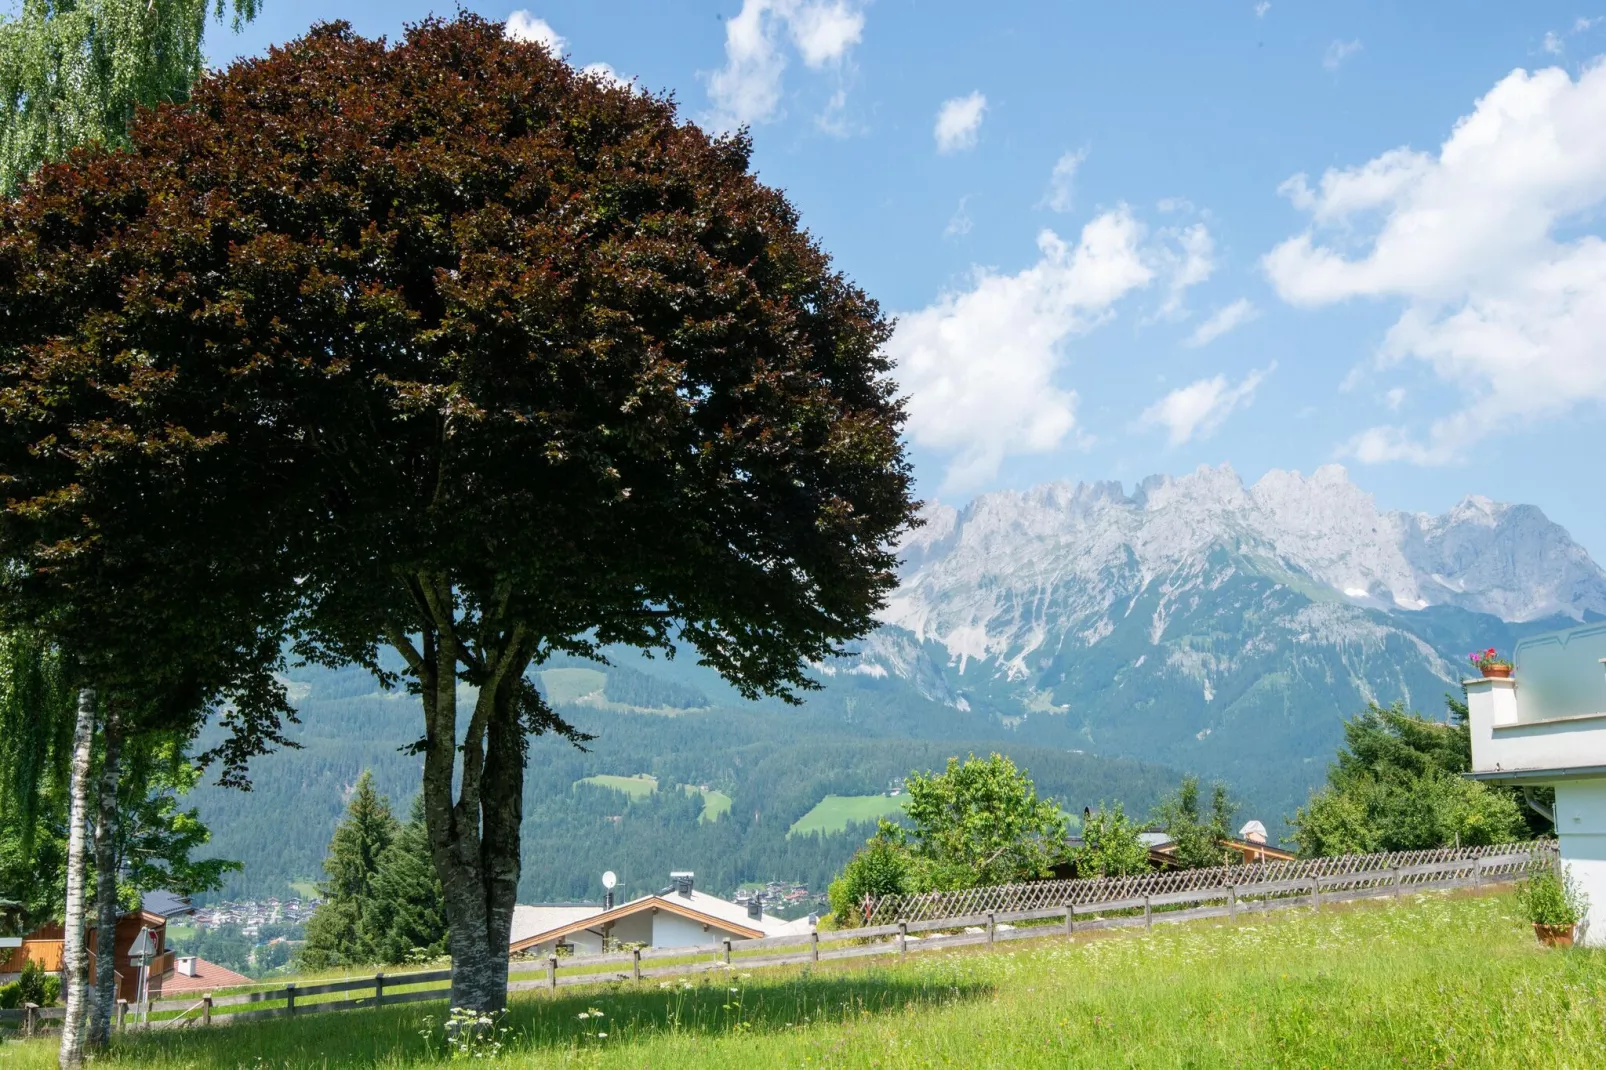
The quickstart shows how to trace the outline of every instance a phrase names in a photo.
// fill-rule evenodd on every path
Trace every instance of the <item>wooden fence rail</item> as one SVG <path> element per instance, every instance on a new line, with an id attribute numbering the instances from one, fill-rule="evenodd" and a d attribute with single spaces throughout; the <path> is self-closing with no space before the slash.
<path id="1" fill-rule="evenodd" d="M 640 981 L 691 974 L 910 953 L 1119 928 L 1140 927 L 1301 907 L 1318 909 L 1333 903 L 1520 880 L 1535 863 L 1553 857 L 1554 845 L 1542 844 L 1389 868 L 1326 872 L 1275 880 L 1219 881 L 1204 886 L 1079 902 L 1070 897 L 1058 905 L 914 919 L 848 929 L 699 945 L 513 961 L 508 986 L 509 992 Z M 147 1002 L 143 1008 L 118 1007 L 119 1028 L 175 1029 L 442 999 L 449 995 L 450 968 L 404 974 L 385 974 L 242 993 Z M 63 1018 L 63 1009 L 31 1007 L 0 1012 L 0 1021 L 32 1034 Z M 142 1021 L 127 1021 L 130 1010 L 143 1010 Z M 1232 869 L 1209 872 L 1232 876 Z"/>

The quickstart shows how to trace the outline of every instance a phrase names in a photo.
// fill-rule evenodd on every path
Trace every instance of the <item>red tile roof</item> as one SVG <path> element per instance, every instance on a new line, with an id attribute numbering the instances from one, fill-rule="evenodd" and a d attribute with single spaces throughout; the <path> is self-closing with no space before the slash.
<path id="1" fill-rule="evenodd" d="M 188 993 L 202 994 L 254 983 L 251 979 L 203 959 L 195 958 L 195 976 L 188 976 L 175 970 L 162 978 L 160 993 L 161 999 Z"/>

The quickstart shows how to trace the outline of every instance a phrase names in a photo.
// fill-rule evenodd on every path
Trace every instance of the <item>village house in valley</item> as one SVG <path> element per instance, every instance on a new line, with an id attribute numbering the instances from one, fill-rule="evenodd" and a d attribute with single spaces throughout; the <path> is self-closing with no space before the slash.
<path id="1" fill-rule="evenodd" d="M 743 905 L 696 890 L 692 872 L 676 872 L 668 889 L 613 907 L 589 905 L 557 906 L 516 906 L 510 945 L 511 954 L 538 957 L 554 954 L 595 954 L 623 946 L 674 948 L 808 932 L 814 926 L 809 918 L 788 921 L 763 913 L 761 897 L 752 897 Z"/>

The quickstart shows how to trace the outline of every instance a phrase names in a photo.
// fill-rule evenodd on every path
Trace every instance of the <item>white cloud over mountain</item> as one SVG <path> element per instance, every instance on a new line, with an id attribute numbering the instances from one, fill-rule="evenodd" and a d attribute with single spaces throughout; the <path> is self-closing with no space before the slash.
<path id="1" fill-rule="evenodd" d="M 952 490 L 970 489 L 995 474 L 1005 455 L 1048 451 L 1060 445 L 1076 426 L 1077 394 L 1055 383 L 1066 341 L 1103 323 L 1119 299 L 1149 283 L 1155 274 L 1142 254 L 1143 228 L 1124 207 L 1105 213 L 1087 223 L 1074 246 L 1047 229 L 1038 236 L 1038 262 L 1012 275 L 977 268 L 968 289 L 946 293 L 925 309 L 902 315 L 887 349 L 896 362 L 899 382 L 909 397 L 908 434 L 916 444 L 951 456 L 945 487 Z"/>
<path id="2" fill-rule="evenodd" d="M 908 434 L 915 444 L 947 458 L 944 492 L 965 492 L 993 478 L 1006 456 L 1048 452 L 1077 437 L 1077 391 L 1061 381 L 1070 343 L 1113 318 L 1121 301 L 1157 282 L 1165 284 L 1166 304 L 1201 275 L 1200 256 L 1211 244 L 1203 224 L 1151 233 L 1124 205 L 1096 216 L 1084 226 L 1074 245 L 1047 228 L 1039 234 L 1037 262 L 1013 274 L 977 267 L 964 287 L 943 294 L 927 308 L 901 314 L 887 350 L 897 364 L 897 377 L 909 400 Z M 1225 402 L 1230 408 L 1247 400 L 1253 384 L 1243 394 Z M 1214 419 L 1206 413 L 1198 427 Z"/>
<path id="3" fill-rule="evenodd" d="M 940 107 L 934 127 L 934 135 L 938 151 L 944 154 L 949 154 L 975 147 L 987 105 L 985 96 L 978 90 L 967 95 L 946 100 Z"/>
<path id="4" fill-rule="evenodd" d="M 1142 426 L 1165 428 L 1172 446 L 1182 445 L 1196 437 L 1204 438 L 1214 433 L 1237 408 L 1250 406 L 1256 390 L 1265 377 L 1276 367 L 1275 362 L 1263 371 L 1253 371 L 1234 386 L 1222 375 L 1200 380 L 1171 392 L 1150 406 L 1139 419 Z"/>
<path id="5" fill-rule="evenodd" d="M 1419 360 L 1466 396 L 1460 409 L 1435 421 L 1424 435 L 1405 426 L 1379 426 L 1362 431 L 1347 444 L 1346 453 L 1364 461 L 1451 462 L 1481 438 L 1606 398 L 1606 244 L 1595 230 L 1606 199 L 1606 65 L 1596 64 L 1574 78 L 1561 69 L 1513 72 L 1495 85 L 1455 127 L 1436 153 L 1397 148 L 1356 167 L 1328 170 L 1314 186 L 1305 174 L 1293 176 L 1281 191 L 1312 220 L 1308 230 L 1281 243 L 1262 259 L 1265 271 L 1282 299 L 1299 306 L 1326 306 L 1358 298 L 1401 298 L 1406 308 L 1384 337 L 1375 361 L 1379 368 Z"/>
<path id="6" fill-rule="evenodd" d="M 783 75 L 789 59 L 785 45 L 788 41 L 809 70 L 838 70 L 847 62 L 852 48 L 860 42 L 866 20 L 860 4 L 852 0 L 745 0 L 739 13 L 726 21 L 725 66 L 703 76 L 714 111 L 707 121 L 715 128 L 727 130 L 772 119 L 778 114 L 783 94 Z M 843 129 L 840 113 L 845 103 L 845 90 L 840 84 L 832 97 L 822 129 Z"/>

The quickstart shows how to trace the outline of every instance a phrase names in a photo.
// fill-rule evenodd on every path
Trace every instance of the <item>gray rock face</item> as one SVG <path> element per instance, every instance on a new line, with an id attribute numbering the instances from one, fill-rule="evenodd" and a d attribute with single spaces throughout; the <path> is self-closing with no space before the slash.
<path id="1" fill-rule="evenodd" d="M 1310 475 L 1274 470 L 1248 488 L 1229 467 L 1200 469 L 1182 477 L 1151 476 L 1127 496 L 1118 484 L 1046 484 L 1024 491 L 981 495 L 961 512 L 940 504 L 927 507 L 927 524 L 907 539 L 902 584 L 882 618 L 922 640 L 935 639 L 961 662 L 999 658 L 1023 670 L 1033 653 L 1071 637 L 1092 645 L 1110 631 L 1124 604 L 1158 583 L 1160 592 L 1206 589 L 1226 578 L 1211 556 L 1224 552 L 1233 562 L 1226 571 L 1249 569 L 1278 579 L 1316 598 L 1387 612 L 1450 605 L 1516 622 L 1606 612 L 1606 575 L 1568 535 L 1533 506 L 1500 504 L 1472 496 L 1443 516 L 1383 511 L 1334 464 Z M 1167 615 L 1165 597 L 1151 622 L 1155 642 L 1164 637 Z"/>

